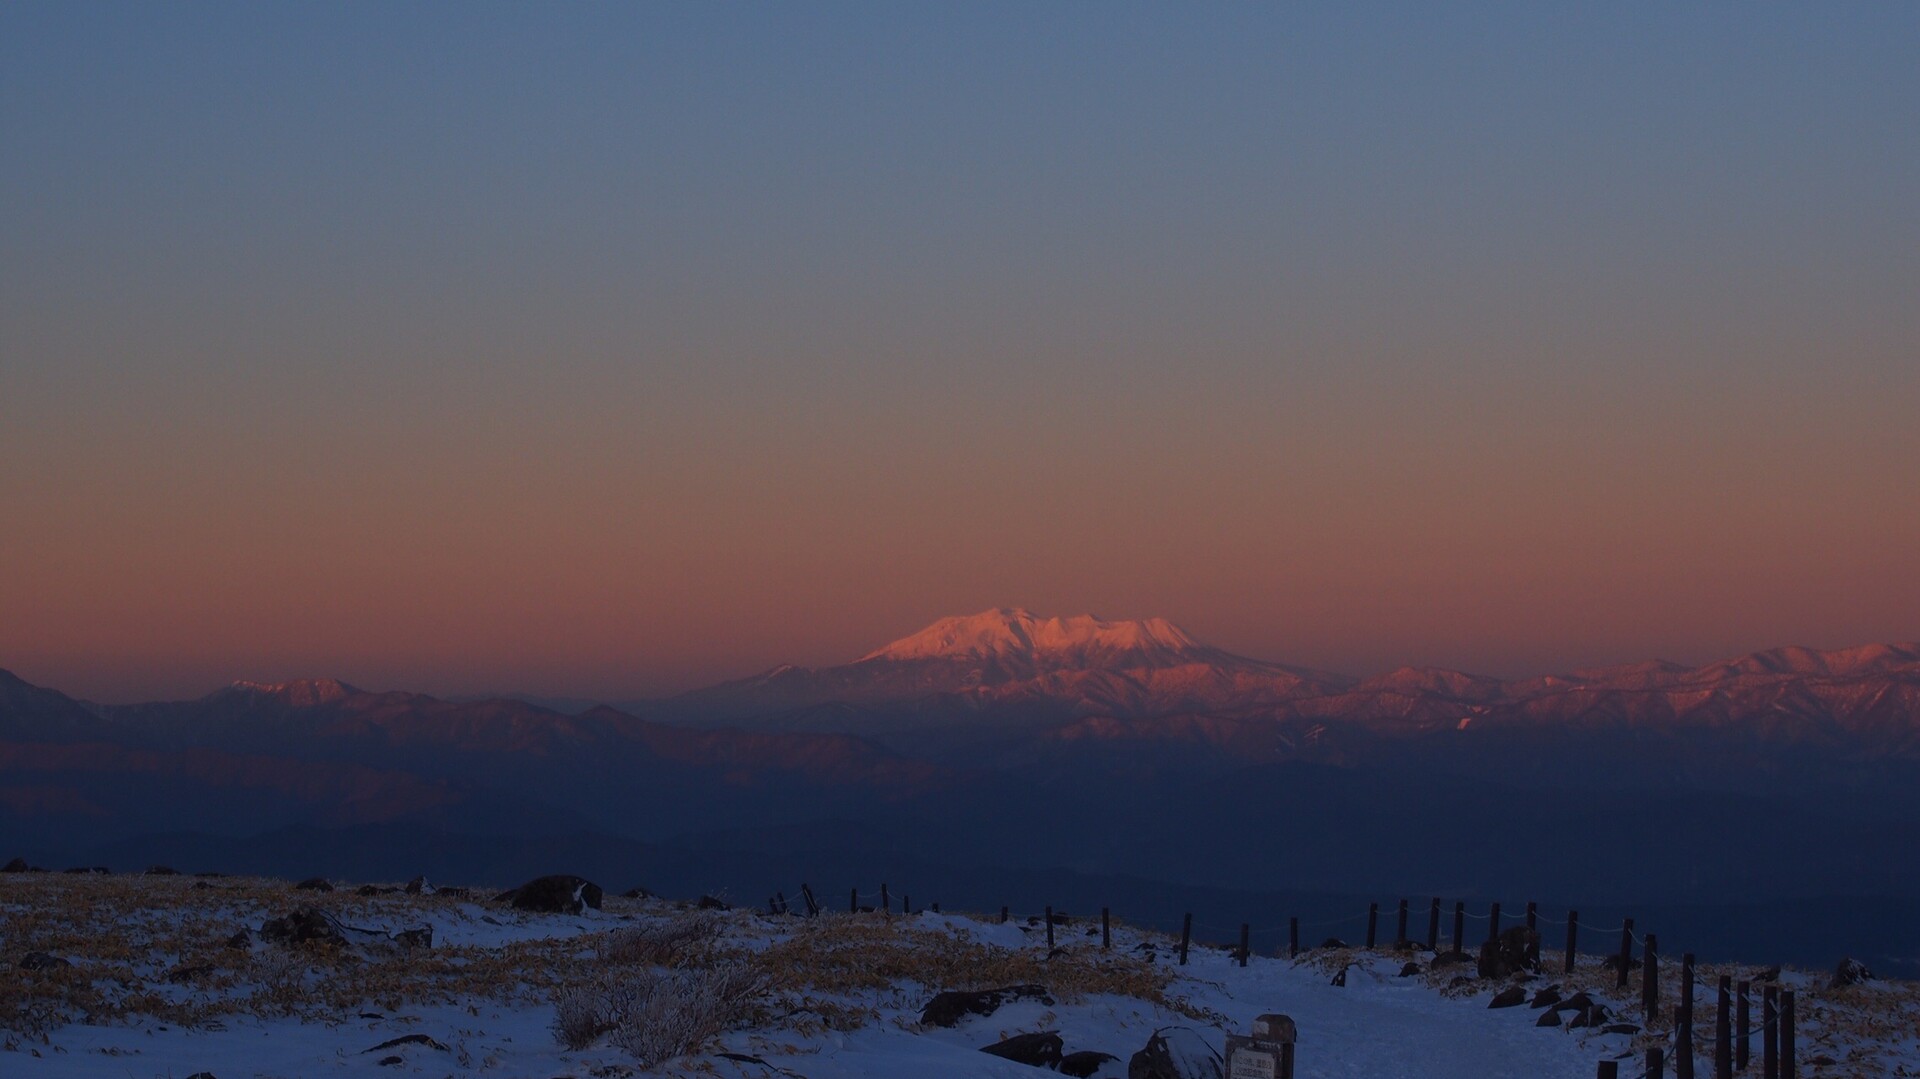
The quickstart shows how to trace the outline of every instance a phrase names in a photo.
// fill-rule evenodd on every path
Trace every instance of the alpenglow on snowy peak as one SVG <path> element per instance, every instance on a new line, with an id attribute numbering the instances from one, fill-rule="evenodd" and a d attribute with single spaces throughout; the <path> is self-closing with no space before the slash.
<path id="1" fill-rule="evenodd" d="M 924 629 L 862 656 L 860 661 L 1059 656 L 1075 658 L 1142 652 L 1170 657 L 1203 650 L 1193 638 L 1162 617 L 1143 620 L 1107 621 L 1092 615 L 1040 618 L 1021 608 L 995 608 L 972 615 L 941 618 Z"/>

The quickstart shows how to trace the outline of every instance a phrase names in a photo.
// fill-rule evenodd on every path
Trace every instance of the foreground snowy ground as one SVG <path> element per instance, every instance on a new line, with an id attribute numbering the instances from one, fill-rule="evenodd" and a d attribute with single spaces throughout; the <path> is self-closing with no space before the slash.
<path id="1" fill-rule="evenodd" d="M 1574 978 L 1540 977 L 1525 989 L 1588 990 L 1631 1030 L 1539 1026 L 1542 1009 L 1487 1007 L 1508 981 L 1464 979 L 1472 964 L 1425 971 L 1430 954 L 1318 950 L 1295 960 L 1257 955 L 1242 969 L 1226 951 L 1197 947 L 1182 968 L 1165 936 L 1116 926 L 1111 952 L 1084 925 L 1063 926 L 1050 954 L 1042 924 L 999 924 L 956 915 L 827 914 L 817 919 L 689 910 L 686 904 L 607 897 L 603 909 L 564 914 L 519 912 L 486 896 L 299 891 L 285 882 L 20 874 L 0 879 L 0 1073 L 9 1076 L 306 1076 L 319 1074 L 557 1076 L 1033 1076 L 1035 1068 L 979 1052 L 1011 1034 L 1058 1030 L 1066 1051 L 1093 1050 L 1115 1057 L 1095 1074 L 1124 1077 L 1128 1060 L 1161 1027 L 1188 1027 L 1216 1050 L 1263 1012 L 1287 1013 L 1299 1024 L 1298 1075 L 1587 1079 L 1601 1059 L 1622 1058 L 1622 1075 L 1638 1075 L 1645 1045 L 1667 1040 L 1663 1023 L 1642 1031 L 1637 999 L 1613 999 L 1612 979 L 1589 957 Z M 693 970 L 724 966 L 751 974 L 756 990 L 746 1017 L 690 1055 L 645 1062 L 601 1031 L 572 1051 L 556 1036 L 556 998 L 572 990 L 585 1000 L 665 967 Z M 1782 981 L 1800 991 L 1802 1076 L 1920 1075 L 1920 996 L 1911 985 L 1882 983 L 1829 992 L 1822 977 L 1788 972 Z M 1027 983 L 1046 985 L 1050 1001 L 1017 1000 L 949 1027 L 922 1026 L 922 1009 L 938 991 Z M 260 940 L 263 923 L 308 907 L 357 929 L 346 942 L 291 944 Z M 432 945 L 394 943 L 392 933 L 431 927 Z M 639 958 L 617 941 L 669 942 Z M 47 955 L 55 965 L 18 966 L 30 952 Z M 1711 1054 L 1712 1027 L 1702 1024 L 1699 1049 Z M 1409 960 L 1424 970 L 1400 977 Z"/>

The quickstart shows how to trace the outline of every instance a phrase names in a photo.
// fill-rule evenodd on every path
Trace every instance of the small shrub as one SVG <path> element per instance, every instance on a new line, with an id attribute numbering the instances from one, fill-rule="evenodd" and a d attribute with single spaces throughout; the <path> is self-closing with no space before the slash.
<path id="1" fill-rule="evenodd" d="M 599 958 L 606 963 L 677 967 L 690 965 L 690 960 L 702 955 L 721 932 L 721 918 L 708 912 L 699 912 L 659 923 L 620 929 L 606 937 L 599 946 Z"/>
<path id="2" fill-rule="evenodd" d="M 604 974 L 590 984 L 561 990 L 556 996 L 555 1037 L 573 1051 L 585 1048 L 603 1036 L 635 1057 L 643 1066 L 653 1066 L 692 1052 L 734 1024 L 750 1016 L 770 987 L 766 979 L 741 963 L 723 963 L 712 967 L 666 971 L 646 969 L 616 975 Z"/>

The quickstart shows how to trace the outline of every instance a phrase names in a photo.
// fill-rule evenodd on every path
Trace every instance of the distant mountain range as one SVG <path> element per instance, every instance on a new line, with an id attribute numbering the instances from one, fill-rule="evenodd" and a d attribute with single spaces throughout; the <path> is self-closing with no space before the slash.
<path id="1" fill-rule="evenodd" d="M 965 866 L 968 882 L 1029 881 L 1050 870 L 1213 889 L 1481 893 L 1511 888 L 1588 903 L 1782 901 L 1838 895 L 1920 898 L 1920 868 L 1886 853 L 1920 844 L 1920 645 L 1875 645 L 1830 652 L 1785 647 L 1695 668 L 1654 662 L 1513 681 L 1413 667 L 1363 680 L 1244 657 L 1202 644 L 1169 622 L 1040 617 L 1015 609 L 940 621 L 839 667 L 785 667 L 672 698 L 566 713 L 519 700 L 450 701 L 410 692 L 368 692 L 331 680 L 233 684 L 197 700 L 114 706 L 87 703 L 0 672 L 0 854 L 78 863 L 135 849 L 287 871 L 305 858 L 444 865 L 452 850 L 577 851 L 594 834 L 623 850 L 673 851 L 679 880 L 710 871 L 752 896 L 761 883 L 736 879 L 748 865 Z M 300 837 L 301 850 L 261 853 L 274 835 Z M 475 872 L 509 863 L 470 858 Z"/>

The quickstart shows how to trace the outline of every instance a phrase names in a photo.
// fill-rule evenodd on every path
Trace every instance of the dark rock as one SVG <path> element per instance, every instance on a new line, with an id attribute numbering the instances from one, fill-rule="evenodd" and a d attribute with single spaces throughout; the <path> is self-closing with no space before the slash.
<path id="1" fill-rule="evenodd" d="M 1577 993 L 1570 997 L 1557 1001 L 1549 1006 L 1556 1012 L 1563 1011 L 1583 1011 L 1592 1006 L 1593 1002 L 1588 994 L 1583 991 Z"/>
<path id="2" fill-rule="evenodd" d="M 1448 988 L 1453 989 L 1465 986 L 1471 983 L 1473 979 L 1469 976 L 1465 975 L 1456 975 L 1448 982 Z"/>
<path id="3" fill-rule="evenodd" d="M 1063 1059 L 1063 1041 L 1056 1030 L 1036 1033 L 1020 1034 L 982 1048 L 983 1052 L 1038 1068 L 1055 1068 Z"/>
<path id="4" fill-rule="evenodd" d="M 337 921 L 325 913 L 312 908 L 303 908 L 288 915 L 265 922 L 259 931 L 262 941 L 289 945 L 316 944 L 327 946 L 345 943 L 345 937 Z"/>
<path id="5" fill-rule="evenodd" d="M 1435 954 L 1429 963 L 1430 969 L 1439 969 L 1446 966 L 1472 962 L 1473 957 L 1462 951 L 1449 951 Z"/>
<path id="6" fill-rule="evenodd" d="M 1338 938 L 1331 937 L 1324 940 L 1319 946 L 1322 949 L 1346 949 L 1350 947 L 1347 943 Z"/>
<path id="7" fill-rule="evenodd" d="M 1044 986 L 1029 984 L 1003 987 L 984 991 L 947 991 L 937 994 L 923 1010 L 920 1022 L 926 1026 L 952 1027 L 968 1015 L 991 1015 L 1005 1004 L 1015 1000 L 1028 999 L 1036 1000 L 1050 1007 L 1055 1002 Z"/>
<path id="8" fill-rule="evenodd" d="M 355 889 L 355 895 L 365 897 L 370 897 L 379 895 L 396 893 L 398 889 L 388 886 L 378 886 L 370 884 L 363 884 Z"/>
<path id="9" fill-rule="evenodd" d="M 1055 1069 L 1061 1074 L 1082 1079 L 1091 1079 L 1106 1063 L 1119 1060 L 1111 1054 L 1089 1050 L 1083 1050 L 1064 1055 Z"/>
<path id="10" fill-rule="evenodd" d="M 1497 938 L 1489 940 L 1482 946 L 1478 961 L 1478 972 L 1481 977 L 1496 979 L 1529 970 L 1532 949 L 1539 944 L 1539 933 L 1522 925 L 1504 930 Z"/>
<path id="11" fill-rule="evenodd" d="M 1780 976 L 1782 967 L 1776 965 L 1765 969 L 1759 972 L 1754 976 L 1754 980 L 1760 982 L 1777 982 Z"/>
<path id="12" fill-rule="evenodd" d="M 433 1050 L 444 1052 L 449 1051 L 446 1045 L 425 1034 L 416 1033 L 401 1036 L 391 1039 L 364 1051 L 363 1055 L 409 1045 L 420 1045 Z"/>
<path id="13" fill-rule="evenodd" d="M 588 908 L 601 909 L 603 893 L 599 885 L 578 876 L 562 874 L 537 878 L 497 897 L 496 901 L 509 903 L 516 909 L 540 912 L 578 914 Z"/>
<path id="14" fill-rule="evenodd" d="M 1641 1028 L 1637 1025 L 1626 1023 L 1608 1024 L 1602 1028 L 1602 1033 L 1611 1034 L 1619 1034 L 1631 1036 L 1639 1034 Z"/>
<path id="15" fill-rule="evenodd" d="M 1573 1013 L 1566 1024 L 1569 1029 L 1587 1027 L 1602 1027 L 1611 1020 L 1610 1011 L 1602 1004 L 1593 1003 Z"/>
<path id="16" fill-rule="evenodd" d="M 187 1077 L 187 1079 L 216 1079 L 216 1076 L 210 1072 L 203 1071 L 194 1074 Z"/>
<path id="17" fill-rule="evenodd" d="M 167 982 L 174 984 L 182 984 L 214 974 L 214 967 L 206 964 L 186 966 L 177 966 L 168 972 L 165 977 Z"/>
<path id="18" fill-rule="evenodd" d="M 697 909 L 727 910 L 731 908 L 723 901 L 710 895 L 701 895 L 696 904 Z"/>
<path id="19" fill-rule="evenodd" d="M 424 875 L 419 875 L 408 882 L 404 888 L 405 894 L 413 895 L 426 894 L 433 892 Z"/>
<path id="20" fill-rule="evenodd" d="M 43 952 L 28 952 L 17 964 L 18 968 L 27 971 L 39 971 L 49 969 L 66 968 L 72 965 L 69 960 Z"/>
<path id="21" fill-rule="evenodd" d="M 1530 1007 L 1537 1009 L 1546 1007 L 1559 1003 L 1562 998 L 1557 988 L 1550 986 L 1539 991 L 1531 1000 Z"/>
<path id="22" fill-rule="evenodd" d="M 376 1063 L 380 1066 L 400 1066 L 405 1064 L 404 1058 L 398 1055 L 390 1055 L 383 1058 Z"/>
<path id="23" fill-rule="evenodd" d="M 31 871 L 31 867 L 23 858 L 15 857 L 0 868 L 0 873 L 25 873 Z"/>
<path id="24" fill-rule="evenodd" d="M 205 880 L 196 880 L 189 890 L 198 891 L 203 891 L 214 890 L 217 886 Z"/>
<path id="25" fill-rule="evenodd" d="M 1221 1056 L 1201 1035 L 1187 1027 L 1170 1027 L 1156 1031 L 1143 1049 L 1133 1055 L 1129 1062 L 1128 1079 L 1223 1079 L 1224 1068 Z"/>
<path id="26" fill-rule="evenodd" d="M 450 898 L 464 900 L 469 898 L 471 890 L 465 887 L 440 887 L 433 890 L 434 894 Z"/>
<path id="27" fill-rule="evenodd" d="M 1398 977 L 1410 977 L 1419 974 L 1421 970 L 1420 965 L 1416 962 L 1408 962 L 1403 965 Z"/>
<path id="28" fill-rule="evenodd" d="M 225 942 L 225 947 L 232 949 L 246 949 L 251 947 L 252 933 L 248 928 L 243 927 L 230 936 Z"/>
<path id="29" fill-rule="evenodd" d="M 157 864 L 149 866 L 145 871 L 145 875 L 160 876 L 168 876 L 179 875 L 179 871 L 171 867 L 164 865 Z"/>
<path id="30" fill-rule="evenodd" d="M 334 892 L 334 887 L 327 879 L 320 877 L 304 879 L 294 886 L 296 890 L 303 890 L 321 892 Z"/>
<path id="31" fill-rule="evenodd" d="M 654 893 L 643 887 L 636 886 L 622 893 L 622 897 L 630 899 L 647 899 L 654 898 Z"/>
<path id="32" fill-rule="evenodd" d="M 1544 1011 L 1535 1025 L 1541 1027 L 1559 1027 L 1562 1022 L 1558 1012 L 1553 1010 Z"/>
<path id="33" fill-rule="evenodd" d="M 1837 966 L 1831 984 L 1831 988 L 1837 989 L 1864 983 L 1875 979 L 1875 975 L 1863 963 L 1851 958 L 1843 958 Z"/>
<path id="34" fill-rule="evenodd" d="M 1526 1002 L 1527 996 L 1525 989 L 1518 985 L 1507 987 L 1493 997 L 1489 1004 L 1489 1009 L 1498 1009 L 1516 1007 Z"/>
<path id="35" fill-rule="evenodd" d="M 433 929 L 431 925 L 426 925 L 418 928 L 403 930 L 392 935 L 393 940 L 408 949 L 417 948 L 431 948 L 433 940 Z"/>
<path id="36" fill-rule="evenodd" d="M 1330 985 L 1337 987 L 1344 987 L 1347 985 L 1348 973 L 1351 968 L 1351 963 L 1344 966 L 1336 973 L 1330 981 Z"/>

